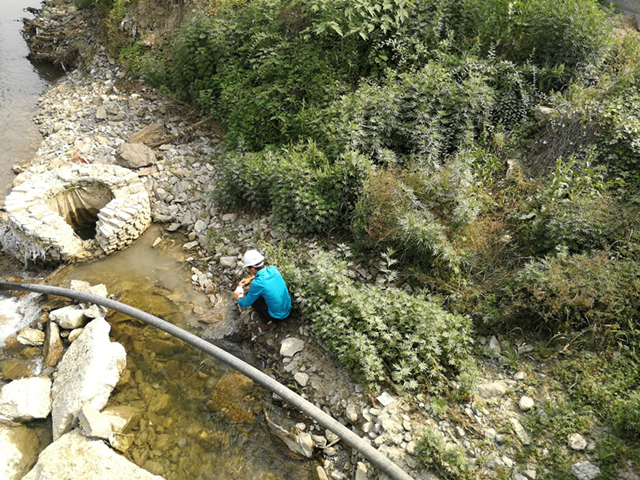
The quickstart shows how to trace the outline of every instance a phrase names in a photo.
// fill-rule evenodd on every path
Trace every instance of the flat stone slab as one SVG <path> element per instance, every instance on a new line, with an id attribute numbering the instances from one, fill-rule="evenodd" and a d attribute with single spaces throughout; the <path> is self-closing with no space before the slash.
<path id="1" fill-rule="evenodd" d="M 118 343 L 112 343 L 109 338 L 110 325 L 101 317 L 90 322 L 84 329 L 80 335 L 71 345 L 65 354 L 58 367 L 58 374 L 53 384 L 52 395 L 53 400 L 52 423 L 54 440 L 70 430 L 74 420 L 84 406 L 90 406 L 99 410 L 105 406 L 112 391 L 126 367 L 126 355 L 124 347 Z"/>
<path id="2" fill-rule="evenodd" d="M 22 480 L 97 480 L 101 479 L 118 480 L 163 480 L 162 476 L 154 475 L 134 464 L 108 447 L 102 440 L 90 439 L 83 436 L 77 428 L 48 446 L 40 455 L 38 461 L 31 471 Z"/>
<path id="3" fill-rule="evenodd" d="M 282 342 L 280 350 L 280 354 L 285 357 L 291 357 L 302 350 L 304 349 L 305 343 L 303 340 L 293 337 L 289 337 Z"/>

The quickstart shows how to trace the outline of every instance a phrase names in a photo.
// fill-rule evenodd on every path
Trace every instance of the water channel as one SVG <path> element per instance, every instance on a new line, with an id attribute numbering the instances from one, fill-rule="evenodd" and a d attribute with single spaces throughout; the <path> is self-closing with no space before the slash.
<path id="1" fill-rule="evenodd" d="M 271 434 L 263 416 L 263 410 L 268 408 L 270 417 L 286 422 L 279 408 L 272 404 L 271 395 L 222 364 L 160 331 L 120 314 L 112 314 L 107 317 L 112 326 L 111 338 L 123 344 L 127 351 L 127 371 L 110 398 L 109 406 L 128 405 L 139 410 L 140 419 L 129 435 L 133 442 L 125 455 L 137 464 L 169 480 L 260 479 L 312 479 L 315 462 L 296 458 Z M 229 330 L 229 322 L 206 328 L 198 323 L 196 313 L 212 307 L 206 295 L 193 291 L 190 278 L 191 272 L 180 243 L 175 243 L 158 227 L 153 226 L 129 248 L 100 260 L 62 267 L 54 272 L 25 270 L 20 263 L 0 253 L 0 277 L 45 278 L 48 284 L 68 287 L 70 280 L 85 280 L 92 284 L 103 283 L 114 298 L 160 317 L 206 338 L 260 368 L 250 352 L 220 337 Z M 30 15 L 24 8 L 38 6 L 33 0 L 0 0 L 0 146 L 0 205 L 9 190 L 13 177 L 11 164 L 28 162 L 37 150 L 41 138 L 32 120 L 38 96 L 60 74 L 50 67 L 33 64 L 27 60 L 28 49 L 21 36 L 22 18 Z M 24 362 L 36 375 L 47 372 L 37 351 L 28 348 L 18 352 L 4 348 L 4 339 L 38 318 L 40 313 L 32 296 L 12 297 L 0 293 L 0 363 L 7 360 Z M 43 449 L 51 440 L 50 421 L 30 425 L 38 435 Z M 163 237 L 162 247 L 153 248 L 152 244 L 159 237 Z"/>

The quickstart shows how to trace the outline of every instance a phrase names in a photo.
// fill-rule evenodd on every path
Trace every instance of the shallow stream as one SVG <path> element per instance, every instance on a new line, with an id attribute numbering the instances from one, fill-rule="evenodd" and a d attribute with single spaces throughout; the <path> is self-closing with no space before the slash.
<path id="1" fill-rule="evenodd" d="M 112 326 L 111 337 L 124 345 L 127 351 L 127 372 L 111 396 L 109 405 L 129 405 L 139 410 L 140 419 L 126 437 L 132 444 L 125 455 L 140 466 L 169 480 L 250 479 L 311 479 L 315 462 L 297 459 L 269 433 L 263 414 L 265 408 L 270 409 L 270 416 L 277 419 L 280 412 L 270 401 L 271 395 L 219 362 L 163 332 L 120 314 L 112 313 L 108 318 Z M 46 277 L 47 284 L 69 287 L 70 280 L 85 280 L 92 284 L 105 283 L 110 294 L 118 300 L 160 317 L 213 342 L 259 368 L 250 352 L 224 339 L 235 327 L 235 320 L 224 318 L 214 326 L 198 323 L 198 317 L 213 307 L 207 296 L 194 290 L 191 284 L 191 270 L 181 243 L 164 236 L 159 227 L 152 227 L 129 248 L 103 259 L 64 267 L 53 273 L 34 271 L 25 272 L 20 264 L 0 253 L 0 277 Z M 29 161 L 37 150 L 41 137 L 32 120 L 39 94 L 59 73 L 49 67 L 35 66 L 26 59 L 28 50 L 20 34 L 22 27 L 20 18 L 30 16 L 25 7 L 38 5 L 31 0 L 0 0 L 0 146 L 0 206 L 3 202 L 14 176 L 10 165 Z M 29 295 L 17 299 L 0 294 L 0 347 L 4 345 L 4 338 L 35 320 L 40 313 Z M 41 357 L 29 360 L 1 347 L 0 360 L 20 358 L 36 375 L 43 371 Z M 47 422 L 30 425 L 37 430 L 43 449 L 50 440 Z M 151 247 L 157 237 L 164 237 L 161 246 Z"/>

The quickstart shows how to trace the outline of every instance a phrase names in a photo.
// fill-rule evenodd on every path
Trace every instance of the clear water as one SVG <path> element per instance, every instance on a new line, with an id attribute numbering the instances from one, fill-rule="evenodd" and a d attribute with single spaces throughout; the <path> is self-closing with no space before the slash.
<path id="1" fill-rule="evenodd" d="M 60 76 L 61 72 L 50 65 L 36 64 L 27 60 L 28 48 L 22 36 L 23 25 L 22 18 L 32 18 L 31 14 L 24 9 L 28 7 L 40 8 L 40 3 L 35 0 L 0 0 L 0 178 L 0 203 L 3 203 L 12 183 L 14 176 L 10 168 L 13 164 L 20 164 L 31 159 L 37 150 L 42 139 L 39 131 L 32 118 L 37 109 L 36 104 L 39 96 L 47 85 Z"/>

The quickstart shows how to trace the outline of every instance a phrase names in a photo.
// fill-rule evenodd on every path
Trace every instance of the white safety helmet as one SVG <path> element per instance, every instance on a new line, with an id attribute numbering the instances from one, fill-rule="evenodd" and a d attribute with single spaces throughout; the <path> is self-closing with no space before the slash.
<path id="1" fill-rule="evenodd" d="M 262 267 L 264 262 L 264 256 L 256 250 L 249 250 L 244 254 L 243 258 L 244 268 L 251 267 Z"/>

